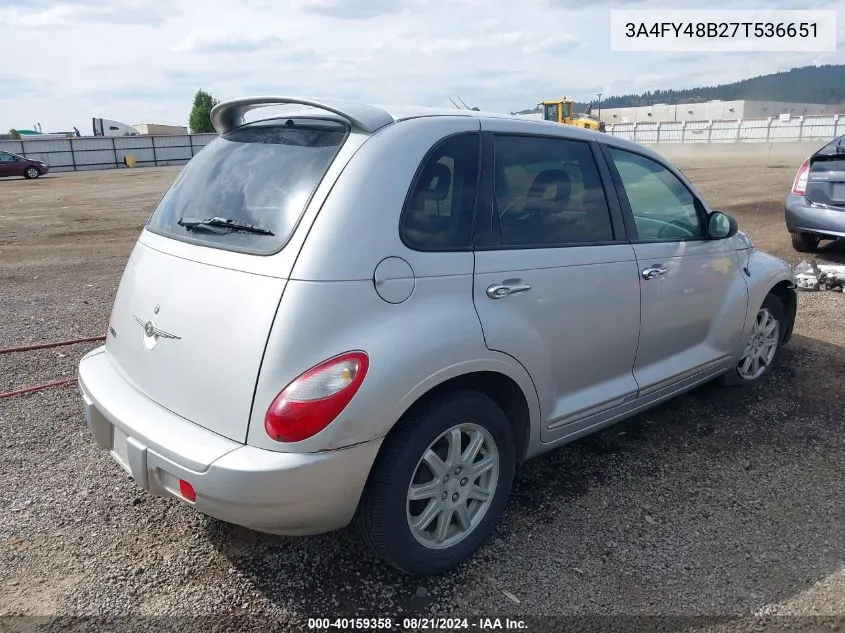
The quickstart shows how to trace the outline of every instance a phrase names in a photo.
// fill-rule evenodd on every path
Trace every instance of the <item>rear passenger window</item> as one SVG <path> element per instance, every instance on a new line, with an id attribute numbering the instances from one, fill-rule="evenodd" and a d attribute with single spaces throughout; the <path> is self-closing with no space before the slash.
<path id="1" fill-rule="evenodd" d="M 415 250 L 431 251 L 466 250 L 470 247 L 478 174 L 479 135 L 474 133 L 451 136 L 437 146 L 427 158 L 412 187 L 400 220 L 400 234 L 405 244 Z"/>
<path id="2" fill-rule="evenodd" d="M 608 148 L 621 180 L 634 218 L 639 240 L 644 241 L 678 241 L 705 237 L 705 227 L 698 214 L 694 197 L 690 191 L 673 173 L 657 162 L 641 155 L 614 148 Z"/>
<path id="3" fill-rule="evenodd" d="M 606 242 L 614 240 L 610 213 L 597 167 L 588 143 L 571 140 L 521 136 L 497 136 L 495 140 L 495 198 L 503 246 L 544 246 L 548 247 Z"/>

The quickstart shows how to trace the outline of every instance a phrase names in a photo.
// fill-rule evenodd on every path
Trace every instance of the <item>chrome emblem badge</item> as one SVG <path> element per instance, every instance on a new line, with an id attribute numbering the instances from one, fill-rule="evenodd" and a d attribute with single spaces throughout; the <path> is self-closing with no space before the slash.
<path id="1" fill-rule="evenodd" d="M 160 338 L 180 340 L 181 337 L 158 327 L 154 321 L 150 320 L 145 320 L 136 315 L 133 315 L 134 319 L 143 327 L 144 335 L 143 343 L 146 349 L 150 350 L 154 348 Z M 156 306 L 155 312 L 158 312 L 159 306 Z"/>

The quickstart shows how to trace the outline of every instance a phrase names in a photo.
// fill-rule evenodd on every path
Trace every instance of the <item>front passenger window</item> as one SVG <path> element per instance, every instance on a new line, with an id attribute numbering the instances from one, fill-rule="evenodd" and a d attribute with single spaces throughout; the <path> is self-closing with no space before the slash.
<path id="1" fill-rule="evenodd" d="M 614 148 L 609 148 L 610 155 L 618 172 L 633 215 L 639 239 L 643 241 L 677 241 L 706 237 L 705 228 L 697 211 L 695 199 L 691 192 L 673 173 L 657 162 L 641 155 Z"/>

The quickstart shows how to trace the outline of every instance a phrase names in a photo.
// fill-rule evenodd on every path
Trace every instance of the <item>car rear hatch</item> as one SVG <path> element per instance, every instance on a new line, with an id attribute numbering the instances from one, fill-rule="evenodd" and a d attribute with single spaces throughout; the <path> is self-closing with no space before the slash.
<path id="1" fill-rule="evenodd" d="M 129 383 L 153 401 L 181 417 L 235 441 L 245 442 L 255 386 L 271 325 L 306 228 L 297 229 L 310 204 L 318 205 L 362 136 L 350 140 L 349 125 L 330 117 L 323 119 L 277 119 L 241 126 L 218 137 L 191 160 L 159 203 L 133 251 L 122 278 L 113 307 L 106 346 L 107 357 Z M 240 225 L 224 225 L 231 220 Z"/>
<path id="2" fill-rule="evenodd" d="M 827 145 L 810 157 L 806 191 L 805 196 L 811 203 L 845 210 L 845 137 L 840 137 Z"/>

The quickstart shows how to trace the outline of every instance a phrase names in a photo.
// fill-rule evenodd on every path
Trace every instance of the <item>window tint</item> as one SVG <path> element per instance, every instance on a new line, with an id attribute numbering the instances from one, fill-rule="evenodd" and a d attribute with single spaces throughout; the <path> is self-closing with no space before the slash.
<path id="1" fill-rule="evenodd" d="M 570 244 L 605 242 L 614 240 L 609 210 L 600 178 L 591 149 L 586 142 L 522 136 L 498 136 L 495 140 L 495 198 L 504 246 L 556 246 Z"/>
<path id="2" fill-rule="evenodd" d="M 834 139 L 816 152 L 819 155 L 827 156 L 830 155 L 837 155 L 845 153 L 845 135 L 843 135 Z"/>
<path id="3" fill-rule="evenodd" d="M 413 185 L 400 221 L 400 232 L 405 243 L 411 248 L 419 250 L 456 250 L 467 249 L 470 245 L 477 185 L 479 134 L 472 133 L 453 136 L 445 140 L 428 156 Z"/>
<path id="4" fill-rule="evenodd" d="M 267 254 L 275 252 L 284 246 L 295 228 L 313 192 L 335 157 L 346 136 L 346 127 L 336 122 L 296 119 L 286 126 L 283 120 L 263 121 L 238 128 L 214 140 L 203 148 L 186 166 L 161 201 L 150 219 L 148 227 L 151 231 L 180 239 L 231 250 Z M 272 235 L 204 226 L 189 229 L 179 223 L 214 218 L 231 219 L 271 231 Z"/>
<path id="5" fill-rule="evenodd" d="M 632 211 L 639 238 L 643 241 L 673 241 L 705 237 L 705 230 L 697 211 L 694 197 L 688 188 L 672 173 L 657 162 L 640 155 L 610 147 L 609 151 L 620 177 Z"/>
<path id="6" fill-rule="evenodd" d="M 5 162 L 9 162 L 14 161 L 15 157 L 13 155 L 6 153 L 0 153 L 0 161 Z"/>

